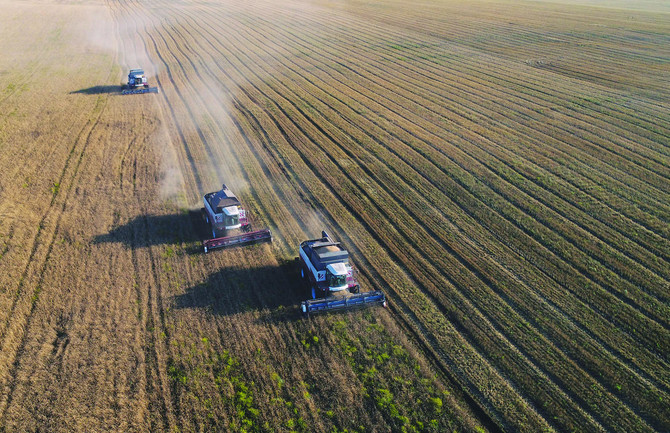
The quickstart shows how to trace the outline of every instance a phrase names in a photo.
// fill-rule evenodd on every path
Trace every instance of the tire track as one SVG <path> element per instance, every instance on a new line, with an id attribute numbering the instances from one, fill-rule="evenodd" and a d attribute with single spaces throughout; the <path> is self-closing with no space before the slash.
<path id="1" fill-rule="evenodd" d="M 107 104 L 107 97 L 102 95 L 97 98 L 96 104 L 92 111 L 94 117 L 89 119 L 80 132 L 71 149 L 58 182 L 61 187 L 52 199 L 49 208 L 40 221 L 40 228 L 36 236 L 28 262 L 20 280 L 10 314 L 1 334 L 3 352 L 12 351 L 4 370 L 8 372 L 9 381 L 3 378 L 4 385 L 3 398 L 0 402 L 0 425 L 6 423 L 7 410 L 11 404 L 14 390 L 17 384 L 15 375 L 20 363 L 20 357 L 26 345 L 28 332 L 36 305 L 37 305 L 51 254 L 60 226 L 62 216 L 69 200 L 73 187 L 78 176 L 80 166 L 89 144 L 92 132 L 94 131 Z M 40 269 L 36 275 L 36 284 L 30 294 L 30 305 L 25 306 L 27 312 L 19 318 L 16 311 L 20 298 L 26 299 L 24 290 L 29 271 L 36 267 Z M 15 335 L 13 330 L 19 333 L 18 343 L 10 347 L 6 340 L 9 334 Z M 46 245 L 43 259 L 38 260 L 37 255 L 40 245 Z M 43 228 L 50 225 L 50 219 L 56 219 L 53 223 L 53 231 L 43 234 Z M 41 236 L 46 236 L 44 244 L 38 242 Z M 66 180 L 68 184 L 64 195 L 60 192 L 64 190 Z M 63 197 L 62 204 L 58 198 Z"/>
<path id="2" fill-rule="evenodd" d="M 308 115 L 303 111 L 301 111 L 299 107 L 295 106 L 292 108 L 297 108 L 298 111 L 300 115 L 304 117 L 305 119 L 309 119 L 311 117 Z M 310 166 L 310 170 L 315 174 L 319 173 L 319 170 L 323 169 L 320 166 Z M 290 119 L 293 114 L 285 111 L 281 115 Z M 307 133 L 303 130 L 301 130 L 300 133 L 302 136 L 309 137 L 309 134 Z M 273 114 L 269 112 L 265 113 L 272 118 Z M 367 199 L 373 201 L 374 203 L 374 201 L 368 194 Z M 263 93 L 262 89 L 256 88 L 259 92 Z M 331 182 L 330 187 L 333 188 L 332 183 L 332 179 L 328 181 Z M 359 187 L 359 191 L 364 191 L 364 189 Z M 325 132 L 322 130 L 318 133 L 322 134 Z M 303 160 L 307 163 L 308 161 L 309 163 L 309 159 L 308 159 Z M 384 240 L 382 243 L 382 245 L 386 242 L 388 241 Z M 280 111 L 284 108 L 278 106 L 276 107 L 280 107 Z M 305 158 L 304 154 L 303 152 L 303 158 Z M 192 64 L 193 68 L 194 67 L 196 66 Z M 297 124 L 293 126 L 299 126 Z M 339 168 L 342 169 L 341 165 Z M 316 125 L 316 124 L 317 123 L 313 124 Z M 304 151 L 305 150 L 301 151 L 304 152 Z"/>

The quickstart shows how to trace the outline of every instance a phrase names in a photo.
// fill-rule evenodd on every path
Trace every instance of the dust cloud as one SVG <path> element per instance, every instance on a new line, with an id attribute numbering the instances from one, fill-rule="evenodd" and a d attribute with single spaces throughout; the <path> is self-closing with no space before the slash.
<path id="1" fill-rule="evenodd" d="M 154 83 L 156 78 L 161 71 L 162 65 L 150 57 L 142 40 L 139 33 L 151 32 L 156 25 L 155 19 L 151 17 L 143 17 L 140 22 L 133 20 L 127 17 L 117 17 L 118 45 L 118 62 L 124 73 L 123 80 L 128 70 L 135 68 L 143 68 L 150 83 Z"/>
<path id="2" fill-rule="evenodd" d="M 243 200 L 257 187 L 250 184 L 247 176 L 248 164 L 257 164 L 253 148 L 245 142 L 260 137 L 246 137 L 235 122 L 240 114 L 235 107 L 234 98 L 244 84 L 231 71 L 231 64 L 224 58 L 218 58 L 207 49 L 196 45 L 197 41 L 178 40 L 172 48 L 176 55 L 187 54 L 188 60 L 171 66 L 169 71 L 155 58 L 150 57 L 145 44 L 147 33 L 167 32 L 172 27 L 180 27 L 180 18 L 173 15 L 162 16 L 161 11 L 147 7 L 147 13 L 115 7 L 108 10 L 109 19 L 113 21 L 112 38 L 108 29 L 86 26 L 85 37 L 92 50 L 113 53 L 120 70 L 118 80 L 124 82 L 128 68 L 143 67 L 152 86 L 158 77 L 166 84 L 175 79 L 176 89 L 161 89 L 161 94 L 155 98 L 163 107 L 159 114 L 161 125 L 150 139 L 160 162 L 159 190 L 162 199 L 187 207 L 199 206 L 203 194 L 220 189 L 223 182 Z M 317 210 L 309 208 L 299 215 L 306 230 L 318 235 L 325 225 L 322 217 Z M 270 49 L 257 50 L 266 68 L 264 72 L 270 76 L 283 66 L 280 56 L 298 55 L 294 53 L 275 53 L 279 59 L 269 55 Z M 165 104 L 176 104 L 178 115 L 171 115 Z M 263 19 L 272 21 L 287 19 L 270 16 L 265 11 Z M 219 40 L 222 44 L 235 43 L 236 39 L 232 37 Z M 273 31 L 267 37 L 275 39 L 283 35 Z M 184 138 L 176 134 L 172 124 L 179 127 Z M 183 149 L 187 149 L 191 156 L 190 162 Z"/>
<path id="3" fill-rule="evenodd" d="M 243 195 L 249 191 L 249 186 L 239 163 L 234 157 L 236 143 L 245 138 L 235 137 L 233 131 L 237 130 L 231 117 L 233 111 L 229 93 L 234 84 L 227 81 L 219 75 L 213 77 L 211 71 L 219 71 L 213 60 L 208 64 L 187 46 L 180 44 L 179 48 L 189 52 L 189 62 L 193 62 L 196 69 L 186 69 L 186 79 L 179 82 L 179 95 L 172 92 L 168 95 L 174 102 L 183 103 L 188 109 L 188 114 L 172 117 L 163 109 L 161 123 L 174 122 L 182 130 L 186 142 L 182 143 L 171 128 L 160 127 L 154 140 L 161 163 L 160 193 L 163 198 L 172 200 L 180 198 L 180 205 L 188 204 L 192 206 L 199 203 L 204 193 L 220 189 L 223 182 L 239 195 Z M 90 42 L 101 49 L 116 50 L 119 64 L 124 74 L 121 78 L 124 82 L 127 69 L 139 67 L 144 68 L 151 85 L 156 85 L 158 76 L 168 83 L 168 77 L 162 75 L 167 72 L 157 59 L 150 58 L 145 45 L 146 34 L 159 31 L 171 26 L 179 26 L 179 18 L 174 16 L 162 17 L 159 10 L 149 8 L 145 14 L 129 11 L 115 10 L 116 34 L 115 42 L 92 33 Z M 185 187 L 185 173 L 189 171 L 194 171 L 201 184 L 191 188 Z M 191 161 L 185 160 L 186 156 L 179 151 L 179 146 L 186 146 L 193 156 Z M 186 65 L 175 65 L 174 70 L 179 72 Z M 179 75 L 172 78 L 179 79 Z"/>
<path id="4" fill-rule="evenodd" d="M 142 35 L 155 29 L 160 17 L 150 14 L 138 14 L 118 7 L 112 8 L 104 7 L 82 9 L 78 26 L 72 30 L 80 40 L 85 41 L 86 49 L 91 52 L 110 56 L 119 72 L 114 75 L 113 82 L 100 83 L 100 85 L 112 86 L 125 84 L 127 71 L 133 68 L 143 68 L 151 86 L 155 86 L 161 69 L 160 64 L 152 59 L 148 53 Z M 182 204 L 186 201 L 184 195 L 184 178 L 180 165 L 165 119 L 160 118 L 159 126 L 149 139 L 160 162 L 159 175 L 159 194 L 164 200 Z M 162 117 L 156 108 L 155 116 Z"/>
<path id="5" fill-rule="evenodd" d="M 211 75 L 219 71 L 214 61 L 200 65 L 204 73 L 198 73 L 198 80 L 191 83 L 194 92 L 190 92 L 186 102 L 189 106 L 195 123 L 205 141 L 204 145 L 206 149 L 209 176 L 203 179 L 203 188 L 210 190 L 217 190 L 224 183 L 239 196 L 248 193 L 250 187 L 244 175 L 244 170 L 238 159 L 239 152 L 235 147 L 246 146 L 245 139 L 233 121 L 235 114 L 231 93 L 237 85 L 223 74 Z"/>
<path id="6" fill-rule="evenodd" d="M 159 192 L 160 196 L 163 200 L 170 201 L 184 207 L 189 207 L 185 195 L 185 183 L 178 156 L 172 143 L 168 129 L 162 122 L 161 126 L 152 134 L 151 143 L 156 152 L 160 162 L 159 177 Z"/>

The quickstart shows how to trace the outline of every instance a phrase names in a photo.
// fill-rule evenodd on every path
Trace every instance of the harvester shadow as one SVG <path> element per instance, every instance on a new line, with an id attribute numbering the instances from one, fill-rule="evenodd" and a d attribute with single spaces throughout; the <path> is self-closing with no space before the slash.
<path id="1" fill-rule="evenodd" d="M 98 85 L 78 90 L 70 92 L 70 94 L 82 94 L 93 95 L 104 94 L 121 93 L 124 87 L 117 85 Z"/>
<path id="2" fill-rule="evenodd" d="M 186 244 L 185 253 L 190 254 L 203 254 L 202 244 L 198 241 L 207 238 L 208 234 L 207 228 L 201 218 L 199 211 L 189 210 L 177 214 L 159 215 L 138 215 L 126 223 L 116 226 L 107 233 L 98 235 L 93 239 L 92 244 L 111 243 L 122 243 L 128 248 L 140 248 L 158 245 L 181 244 Z"/>
<path id="3" fill-rule="evenodd" d="M 301 283 L 296 265 L 292 259 L 278 266 L 247 267 L 231 266 L 221 268 L 209 276 L 206 281 L 189 288 L 182 294 L 173 297 L 174 309 L 202 309 L 214 315 L 223 316 L 250 313 L 260 322 L 273 322 L 294 321 L 300 317 L 299 306 L 305 295 L 305 290 Z"/>

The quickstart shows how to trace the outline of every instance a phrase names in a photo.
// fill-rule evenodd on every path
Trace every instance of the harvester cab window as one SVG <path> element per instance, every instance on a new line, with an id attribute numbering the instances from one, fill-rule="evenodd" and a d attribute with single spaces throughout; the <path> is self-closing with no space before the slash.
<path id="1" fill-rule="evenodd" d="M 239 224 L 239 220 L 238 216 L 234 215 L 235 216 L 225 216 L 225 225 L 229 227 L 229 226 L 233 226 Z"/>
<path id="2" fill-rule="evenodd" d="M 233 205 L 231 206 L 227 206 L 222 209 L 225 227 L 229 227 L 236 226 L 239 224 L 239 210 L 237 206 Z"/>
<path id="3" fill-rule="evenodd" d="M 343 286 L 346 282 L 346 275 L 334 275 L 329 272 L 328 271 L 328 275 L 329 287 L 339 287 Z"/>

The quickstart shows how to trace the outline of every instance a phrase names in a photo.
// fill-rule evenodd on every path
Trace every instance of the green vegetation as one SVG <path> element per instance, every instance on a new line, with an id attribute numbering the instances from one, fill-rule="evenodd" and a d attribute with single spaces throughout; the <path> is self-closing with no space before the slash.
<path id="1" fill-rule="evenodd" d="M 449 395 L 449 391 L 437 388 L 438 380 L 426 376 L 425 370 L 420 367 L 417 360 L 412 358 L 402 346 L 392 343 L 392 337 L 376 319 L 373 313 L 369 312 L 356 318 L 364 318 L 363 323 L 354 325 L 344 320 L 337 320 L 333 326 L 335 341 L 361 382 L 362 392 L 369 404 L 373 404 L 382 413 L 394 431 L 413 432 L 439 432 L 452 431 L 461 425 L 455 414 L 443 407 L 442 397 Z"/>

